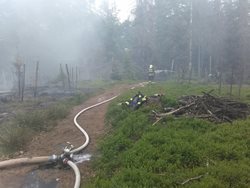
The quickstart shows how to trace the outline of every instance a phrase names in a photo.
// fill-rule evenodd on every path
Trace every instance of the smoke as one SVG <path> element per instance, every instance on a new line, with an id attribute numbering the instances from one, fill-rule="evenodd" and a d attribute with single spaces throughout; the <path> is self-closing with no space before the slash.
<path id="1" fill-rule="evenodd" d="M 25 0 L 0 0 L 0 69 L 8 72 L 13 72 L 12 67 L 18 55 L 26 65 L 28 72 L 34 73 L 36 61 L 39 61 L 41 65 L 40 73 L 53 77 L 58 70 L 59 72 L 59 64 L 66 64 L 78 65 L 88 60 L 91 55 L 91 49 L 96 49 L 98 45 L 98 34 L 94 28 L 98 20 L 91 11 L 91 3 L 81 0 Z"/>

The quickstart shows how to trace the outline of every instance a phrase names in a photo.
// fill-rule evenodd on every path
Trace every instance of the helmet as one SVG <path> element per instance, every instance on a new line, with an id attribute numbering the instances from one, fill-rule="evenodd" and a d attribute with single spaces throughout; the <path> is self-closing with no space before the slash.
<path id="1" fill-rule="evenodd" d="M 153 68 L 153 65 L 150 65 L 149 68 Z"/>

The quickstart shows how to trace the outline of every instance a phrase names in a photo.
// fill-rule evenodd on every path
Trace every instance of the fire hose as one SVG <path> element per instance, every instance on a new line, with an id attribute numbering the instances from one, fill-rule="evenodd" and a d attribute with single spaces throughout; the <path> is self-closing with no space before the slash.
<path id="1" fill-rule="evenodd" d="M 114 96 L 114 97 L 88 107 L 80 111 L 74 118 L 74 123 L 77 128 L 81 131 L 85 138 L 85 142 L 79 147 L 73 150 L 74 146 L 69 143 L 68 144 L 70 145 L 65 147 L 62 154 L 58 156 L 57 155 L 47 156 L 38 157 L 26 158 L 13 159 L 0 162 L 0 169 L 26 164 L 36 164 L 50 162 L 63 162 L 63 163 L 68 165 L 74 170 L 75 176 L 75 183 L 74 188 L 79 188 L 80 186 L 80 172 L 77 166 L 73 161 L 72 163 L 73 155 L 76 153 L 81 151 L 88 146 L 89 142 L 89 136 L 87 132 L 81 127 L 77 121 L 77 118 L 83 113 L 91 109 L 106 103 L 109 102 L 117 97 L 118 96 Z"/>

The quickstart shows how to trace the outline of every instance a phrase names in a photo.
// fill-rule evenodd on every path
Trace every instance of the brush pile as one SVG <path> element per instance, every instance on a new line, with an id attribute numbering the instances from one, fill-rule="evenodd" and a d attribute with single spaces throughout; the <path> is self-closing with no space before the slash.
<path id="1" fill-rule="evenodd" d="M 226 98 L 219 97 L 212 95 L 211 96 L 211 92 L 207 93 L 203 92 L 203 95 L 199 96 L 195 95 L 187 96 L 182 96 L 178 101 L 179 104 L 177 108 L 170 111 L 166 113 L 159 114 L 155 112 L 154 113 L 158 120 L 162 118 L 163 117 L 170 115 L 180 116 L 185 116 L 205 119 L 217 123 L 227 122 L 231 122 L 234 120 L 239 119 L 243 119 L 250 115 L 250 110 L 249 105 L 244 103 Z"/>

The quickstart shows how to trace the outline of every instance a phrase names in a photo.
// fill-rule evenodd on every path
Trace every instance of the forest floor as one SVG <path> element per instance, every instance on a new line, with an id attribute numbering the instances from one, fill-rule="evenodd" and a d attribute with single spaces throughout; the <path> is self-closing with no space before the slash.
<path id="1" fill-rule="evenodd" d="M 44 156 L 55 154 L 61 154 L 63 146 L 65 146 L 66 142 L 70 142 L 76 147 L 82 144 L 84 140 L 78 129 L 74 127 L 73 120 L 74 116 L 81 110 L 84 108 L 110 98 L 137 85 L 124 85 L 116 86 L 100 95 L 92 97 L 82 104 L 73 108 L 67 118 L 57 122 L 57 126 L 50 132 L 43 132 L 33 138 L 32 142 L 29 143 L 25 151 L 19 153 L 22 153 L 14 158 Z M 33 166 L 18 167 L 10 169 L 0 170 L 0 188 L 29 188 L 29 179 L 40 179 L 43 181 L 44 187 L 53 187 L 66 188 L 73 187 L 75 178 L 72 169 L 60 169 L 56 167 L 48 168 L 40 167 L 35 165 Z M 100 138 L 107 133 L 108 127 L 104 126 L 105 115 L 109 102 L 85 113 L 79 117 L 78 121 L 88 133 L 91 140 L 89 146 L 84 151 L 85 154 L 89 154 L 93 156 L 95 154 L 97 147 L 97 143 Z M 84 162 L 78 165 L 80 169 L 82 178 L 83 180 L 95 176 L 90 166 L 90 162 Z"/>

